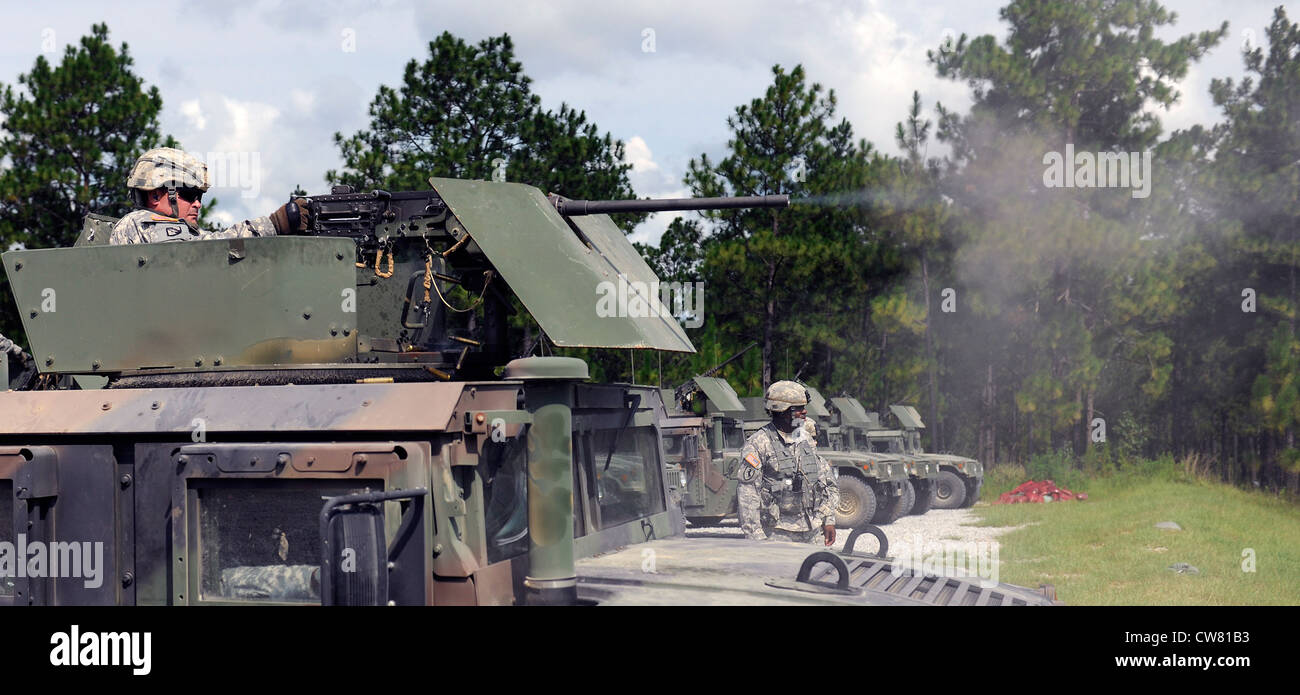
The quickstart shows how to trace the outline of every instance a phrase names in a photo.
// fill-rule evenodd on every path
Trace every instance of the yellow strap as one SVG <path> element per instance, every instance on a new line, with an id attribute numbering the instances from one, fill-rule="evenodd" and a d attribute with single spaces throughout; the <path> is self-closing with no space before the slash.
<path id="1" fill-rule="evenodd" d="M 389 252 L 388 259 L 388 267 L 386 272 L 379 270 L 385 255 L 384 247 L 380 246 L 377 251 L 375 263 L 375 276 L 386 279 L 392 277 L 394 273 L 394 258 L 395 254 Z"/>
<path id="2" fill-rule="evenodd" d="M 423 301 L 427 304 L 431 302 L 430 289 L 432 285 L 432 254 L 426 256 L 426 270 L 423 282 L 424 294 Z"/>

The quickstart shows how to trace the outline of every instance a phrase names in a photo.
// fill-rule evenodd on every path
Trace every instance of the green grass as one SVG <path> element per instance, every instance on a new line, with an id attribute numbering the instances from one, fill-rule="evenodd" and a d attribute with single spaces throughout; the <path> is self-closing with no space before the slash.
<path id="1" fill-rule="evenodd" d="M 1026 479 L 1023 467 L 1002 465 L 989 471 L 976 512 L 984 526 L 1027 526 L 1000 537 L 1000 581 L 1032 587 L 1045 583 L 1055 584 L 1059 600 L 1076 605 L 1300 605 L 1300 507 L 1289 499 L 1192 478 L 1167 460 L 1145 463 L 1128 473 L 1069 480 L 1071 484 L 1057 483 L 1076 492 L 1087 492 L 1089 500 L 1037 504 L 987 505 Z M 1177 574 L 1167 568 L 1182 561 L 1200 569 L 1199 575 Z M 1243 550 L 1254 549 L 1255 572 L 1243 572 Z M 1160 521 L 1176 521 L 1184 530 L 1172 532 L 1153 527 Z"/>

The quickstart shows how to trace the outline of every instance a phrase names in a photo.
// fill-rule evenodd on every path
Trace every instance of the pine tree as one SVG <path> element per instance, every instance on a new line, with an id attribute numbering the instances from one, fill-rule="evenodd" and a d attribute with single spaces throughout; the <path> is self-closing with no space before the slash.
<path id="1" fill-rule="evenodd" d="M 408 61 L 400 88 L 381 86 L 369 107 L 370 127 L 345 138 L 341 132 L 333 136 L 344 161 L 344 169 L 326 172 L 328 182 L 351 185 L 359 189 L 418 190 L 427 188 L 429 176 L 488 180 L 503 172 L 505 180 L 525 183 L 572 198 L 615 199 L 635 197 L 627 175 L 632 165 L 624 161 L 624 144 L 601 131 L 580 112 L 563 103 L 557 111 L 542 110 L 521 63 L 515 59 L 510 35 L 488 38 L 472 46 L 446 31 L 429 43 L 429 58 L 422 63 Z M 629 232 L 645 215 L 621 215 L 616 221 Z"/>
<path id="2" fill-rule="evenodd" d="M 802 65 L 787 72 L 778 65 L 773 68 L 774 81 L 762 97 L 738 107 L 727 123 L 732 132 L 728 156 L 715 163 L 706 154 L 690 162 L 685 182 L 695 196 L 790 194 L 795 203 L 792 208 L 717 211 L 705 214 L 708 231 L 703 237 L 703 270 L 709 293 L 709 319 L 728 327 L 729 339 L 740 345 L 747 339 L 761 341 L 762 386 L 790 376 L 819 349 L 826 359 L 818 360 L 823 380 L 833 376 L 836 367 L 830 355 L 852 348 L 855 299 L 860 296 L 868 255 L 864 237 L 863 210 L 871 207 L 857 194 L 879 178 L 883 161 L 865 141 L 854 142 L 848 121 L 835 122 L 835 95 L 818 84 L 807 85 Z M 786 354 L 796 355 L 786 371 Z"/>
<path id="3" fill-rule="evenodd" d="M 0 248 L 18 244 L 29 249 L 70 245 L 80 232 L 84 216 L 91 212 L 120 216 L 131 210 L 125 183 L 137 156 L 155 146 L 178 146 L 170 136 L 160 136 L 158 118 L 163 102 L 156 87 L 144 88 L 143 81 L 132 72 L 133 61 L 124 42 L 116 50 L 109 41 L 108 26 L 99 23 L 75 46 L 68 46 L 60 64 L 52 67 L 44 56 L 38 56 L 31 71 L 18 77 L 19 90 L 5 84 L 0 90 L 0 112 L 4 125 L 0 148 Z M 0 292 L 0 331 L 19 340 L 19 324 L 6 282 Z"/>
<path id="4" fill-rule="evenodd" d="M 966 117 L 940 109 L 939 137 L 953 146 L 945 189 L 970 222 L 971 239 L 958 253 L 959 275 L 969 283 L 970 302 L 996 330 L 990 330 L 999 364 L 968 359 L 953 370 L 991 374 L 1014 403 L 1015 438 L 1034 452 L 1069 444 L 1080 450 L 1090 445 L 1090 424 L 1100 410 L 1113 417 L 1122 410 L 1143 412 L 1167 390 L 1171 370 L 1168 320 L 1183 309 L 1176 297 L 1183 280 L 1164 252 L 1177 238 L 1161 220 L 1162 203 L 1131 197 L 1129 189 L 1049 188 L 1044 183 L 1045 154 L 1072 146 L 1076 152 L 1142 152 L 1156 146 L 1161 124 L 1145 105 L 1170 106 L 1179 96 L 1173 85 L 1195 61 L 1224 37 L 1227 26 L 1165 43 L 1154 33 L 1177 18 L 1157 3 L 1144 0 L 1086 0 L 1079 2 L 1032 2 L 1016 0 L 1000 11 L 1011 28 L 1005 45 L 986 35 L 929 53 L 938 74 L 967 82 L 976 100 Z"/>

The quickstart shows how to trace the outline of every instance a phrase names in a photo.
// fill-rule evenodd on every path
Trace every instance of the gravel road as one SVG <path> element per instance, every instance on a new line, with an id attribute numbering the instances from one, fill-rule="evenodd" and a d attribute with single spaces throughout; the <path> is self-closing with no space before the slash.
<path id="1" fill-rule="evenodd" d="M 889 556 L 901 557 L 918 550 L 924 553 L 930 544 L 945 543 L 989 542 L 1018 527 L 980 527 L 969 525 L 978 521 L 970 509 L 952 510 L 930 510 L 926 514 L 905 516 L 892 524 L 881 527 L 889 540 Z M 727 519 L 720 526 L 708 527 L 696 527 L 687 523 L 687 537 L 720 538 L 744 538 L 737 520 Z M 865 536 L 858 541 L 856 551 L 874 552 L 877 547 L 875 539 Z M 837 529 L 835 549 L 842 549 L 848 534 L 847 529 Z M 915 548 L 919 541 L 921 548 Z"/>

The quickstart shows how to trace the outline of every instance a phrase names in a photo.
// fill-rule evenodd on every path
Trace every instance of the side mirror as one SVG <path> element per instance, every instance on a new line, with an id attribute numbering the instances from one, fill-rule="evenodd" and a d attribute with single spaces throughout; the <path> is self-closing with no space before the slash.
<path id="1" fill-rule="evenodd" d="M 320 514 L 321 566 L 321 605 L 402 605 L 423 604 L 423 511 L 427 488 L 356 494 L 327 498 Z M 402 519 L 391 549 L 386 542 L 383 502 L 397 500 L 411 500 L 404 507 Z"/>

